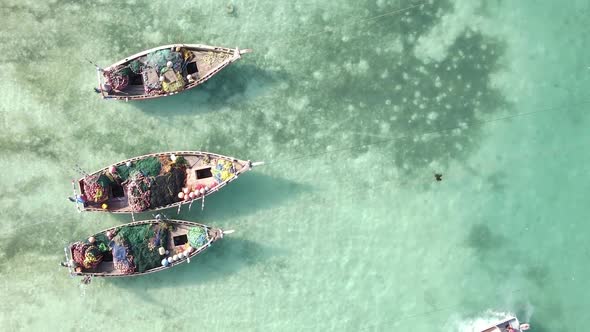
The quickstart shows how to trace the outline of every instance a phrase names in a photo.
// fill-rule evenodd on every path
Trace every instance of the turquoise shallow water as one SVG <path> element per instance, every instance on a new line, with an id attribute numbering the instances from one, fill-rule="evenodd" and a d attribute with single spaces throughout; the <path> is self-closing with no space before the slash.
<path id="1" fill-rule="evenodd" d="M 589 77 L 587 16 L 590 6 L 586 1 L 433 1 L 399 12 L 417 3 L 409 1 L 253 1 L 204 1 L 176 4 L 136 1 L 97 1 L 87 5 L 66 1 L 0 1 L 0 51 L 0 142 L 2 229 L 0 236 L 0 326 L 7 331 L 191 330 L 244 331 L 386 331 L 404 327 L 417 331 L 470 331 L 501 313 L 516 313 L 540 332 L 566 326 L 573 331 L 584 331 L 590 302 L 584 291 L 588 288 L 587 210 L 588 172 Z M 88 171 L 143 153 L 184 149 L 209 151 L 267 162 L 207 200 L 205 211 L 183 209 L 179 217 L 237 230 L 192 263 L 142 278 L 95 281 L 84 287 L 58 267 L 66 243 L 108 227 L 130 221 L 128 216 L 77 213 L 65 198 L 71 193 L 72 165 L 78 164 Z M 104 65 L 144 49 L 178 41 L 255 49 L 197 90 L 154 101 L 127 103 L 100 100 L 91 90 L 97 76 L 85 57 Z M 432 172 L 443 171 L 443 183 L 433 182 Z M 231 16 L 225 9 L 230 2 L 236 10 Z"/>

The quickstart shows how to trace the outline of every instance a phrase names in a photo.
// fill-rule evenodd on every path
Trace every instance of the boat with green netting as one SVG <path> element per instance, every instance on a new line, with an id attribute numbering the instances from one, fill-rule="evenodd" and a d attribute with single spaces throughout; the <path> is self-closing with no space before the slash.
<path id="1" fill-rule="evenodd" d="M 200 200 L 201 208 L 204 208 L 205 197 L 216 192 L 255 166 L 263 164 L 207 152 L 195 151 L 177 151 L 149 154 L 125 160 L 108 166 L 90 174 L 86 173 L 77 181 L 72 181 L 74 196 L 69 199 L 75 203 L 79 211 L 90 211 L 120 213 L 133 213 L 153 211 L 176 207 L 180 212 L 181 205 L 188 204 L 190 208 L 195 201 Z"/>
<path id="2" fill-rule="evenodd" d="M 85 284 L 93 277 L 123 277 L 143 275 L 161 271 L 183 263 L 190 263 L 191 259 L 200 254 L 218 240 L 223 238 L 224 234 L 231 234 L 233 230 L 225 231 L 198 223 L 181 220 L 173 220 L 157 215 L 155 219 L 135 222 L 106 229 L 91 236 L 84 240 L 75 242 L 64 248 L 66 261 L 60 264 L 69 269 L 70 275 L 84 277 Z"/>
<path id="3" fill-rule="evenodd" d="M 173 95 L 196 87 L 205 82 L 230 64 L 240 59 L 242 54 L 251 53 L 250 49 L 231 48 L 196 44 L 171 44 L 150 49 L 127 57 L 105 68 L 97 67 L 98 87 L 95 91 L 105 99 L 132 100 L 138 100 L 155 98 Z"/>

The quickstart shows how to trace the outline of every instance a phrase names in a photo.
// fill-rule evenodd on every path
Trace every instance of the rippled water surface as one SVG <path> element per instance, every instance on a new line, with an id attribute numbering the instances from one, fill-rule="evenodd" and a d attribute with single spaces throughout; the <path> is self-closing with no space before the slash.
<path id="1" fill-rule="evenodd" d="M 188 2 L 118 1 L 1 1 L 0 6 L 0 166 L 2 225 L 0 235 L 0 325 L 4 331 L 196 331 L 390 331 L 401 328 L 417 331 L 471 331 L 501 313 L 515 313 L 539 332 L 566 326 L 573 331 L 584 331 L 590 298 L 584 295 L 588 285 L 588 166 L 590 61 L 587 1 L 380 0 L 370 1 L 201 0 Z M 145 277 L 95 281 L 85 287 L 59 267 L 65 244 L 111 226 L 131 221 L 130 216 L 79 214 L 67 200 L 77 164 L 88 172 L 136 155 L 171 150 L 203 150 L 268 163 L 246 174 L 206 202 L 205 211 L 183 209 L 178 217 L 237 230 L 189 264 Z M 254 49 L 201 87 L 172 97 L 140 102 L 103 101 L 92 91 L 97 76 L 87 58 L 103 66 L 142 50 L 177 41 Z M 435 172 L 443 173 L 442 183 L 432 179 Z"/>

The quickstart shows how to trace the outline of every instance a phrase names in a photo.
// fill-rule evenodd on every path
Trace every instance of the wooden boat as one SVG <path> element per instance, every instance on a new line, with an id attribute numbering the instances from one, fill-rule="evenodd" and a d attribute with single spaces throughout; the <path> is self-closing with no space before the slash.
<path id="1" fill-rule="evenodd" d="M 130 56 L 103 69 L 97 66 L 98 86 L 97 92 L 105 99 L 136 100 L 155 98 L 172 95 L 182 91 L 191 89 L 203 83 L 227 66 L 241 58 L 241 54 L 250 53 L 250 49 L 235 49 L 197 44 L 171 44 L 150 49 Z"/>
<path id="2" fill-rule="evenodd" d="M 195 200 L 201 200 L 201 207 L 204 206 L 205 197 L 219 190 L 253 167 L 261 164 L 207 152 L 193 151 L 178 151 L 144 155 L 119 162 L 78 179 L 79 193 L 73 181 L 74 197 L 69 199 L 75 202 L 79 211 L 97 211 L 117 213 L 130 213 L 159 210 L 176 207 L 180 210 L 181 205 L 186 204 L 190 207 Z"/>
<path id="3" fill-rule="evenodd" d="M 190 264 L 190 260 L 204 251 L 216 241 L 223 238 L 224 234 L 229 234 L 234 231 L 224 231 L 220 229 L 189 221 L 165 219 L 158 215 L 156 219 L 135 222 L 107 229 L 91 236 L 87 239 L 73 243 L 64 248 L 66 261 L 60 264 L 69 269 L 70 275 L 85 277 L 89 283 L 91 277 L 125 277 L 143 275 L 161 271 L 186 262 Z"/>
<path id="4" fill-rule="evenodd" d="M 480 331 L 481 332 L 520 332 L 524 331 L 529 330 L 530 326 L 529 324 L 521 324 L 517 318 L 513 316 L 510 316 L 495 323 L 491 325 Z"/>

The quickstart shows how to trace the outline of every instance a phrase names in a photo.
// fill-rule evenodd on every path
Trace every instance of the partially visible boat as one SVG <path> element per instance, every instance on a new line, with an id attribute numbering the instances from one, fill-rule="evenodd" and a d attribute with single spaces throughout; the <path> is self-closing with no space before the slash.
<path id="1" fill-rule="evenodd" d="M 193 201 L 200 200 L 203 207 L 205 197 L 219 190 L 253 167 L 261 164 L 212 153 L 197 151 L 176 151 L 144 155 L 119 162 L 86 175 L 78 180 L 79 193 L 73 183 L 74 197 L 69 199 L 76 202 L 79 211 L 98 211 L 116 213 L 130 213 L 161 210 L 186 204 L 192 205 Z"/>
<path id="2" fill-rule="evenodd" d="M 510 316 L 497 322 L 493 324 L 478 332 L 520 332 L 525 331 L 530 329 L 530 325 L 525 323 L 521 324 L 517 318 L 513 316 Z"/>
<path id="3" fill-rule="evenodd" d="M 249 53 L 250 49 L 230 48 L 197 44 L 171 44 L 150 49 L 127 57 L 103 69 L 97 66 L 98 86 L 96 90 L 104 99 L 133 100 L 149 99 L 173 95 L 179 92 L 191 89 L 203 83 L 232 63 L 240 59 L 242 54 Z"/>
<path id="4" fill-rule="evenodd" d="M 135 222 L 106 229 L 91 236 L 84 240 L 73 243 L 64 248 L 66 259 L 61 265 L 68 268 L 71 275 L 83 277 L 88 280 L 93 277 L 126 277 L 143 275 L 161 271 L 186 262 L 190 263 L 191 259 L 200 254 L 217 241 L 233 231 L 225 231 L 198 223 L 180 220 L 164 219 L 158 215 L 155 219 Z"/>

